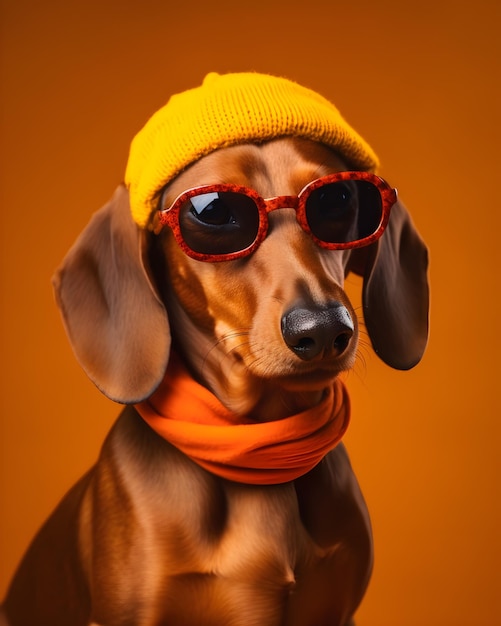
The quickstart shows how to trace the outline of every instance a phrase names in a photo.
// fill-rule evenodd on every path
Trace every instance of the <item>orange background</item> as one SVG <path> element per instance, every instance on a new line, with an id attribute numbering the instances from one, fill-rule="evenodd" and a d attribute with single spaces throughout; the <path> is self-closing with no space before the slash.
<path id="1" fill-rule="evenodd" d="M 432 316 L 430 345 L 424 361 L 408 374 L 389 370 L 366 348 L 348 380 L 355 409 L 346 441 L 373 518 L 376 550 L 375 574 L 358 616 L 358 626 L 501 625 L 500 580 L 500 328 L 500 112 L 500 2 L 492 0 L 405 3 L 390 0 L 255 2 L 187 0 L 177 2 L 82 0 L 2 0 L 1 153 L 1 287 L 0 597 L 30 538 L 65 491 L 92 463 L 119 407 L 102 397 L 79 369 L 66 339 L 50 287 L 49 277 L 93 212 L 106 201 L 123 175 L 130 139 L 151 114 L 173 93 L 199 84 L 206 71 L 255 70 L 286 75 L 329 96 L 381 156 L 384 176 L 397 187 L 431 249 Z M 360 285 L 352 279 L 349 288 L 357 291 Z"/>

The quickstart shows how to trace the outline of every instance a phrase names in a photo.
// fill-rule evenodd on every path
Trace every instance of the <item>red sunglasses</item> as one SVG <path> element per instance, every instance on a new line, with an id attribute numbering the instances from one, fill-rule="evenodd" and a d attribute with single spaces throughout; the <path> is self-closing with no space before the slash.
<path id="1" fill-rule="evenodd" d="M 264 200 L 252 189 L 234 184 L 213 184 L 190 189 L 180 194 L 170 207 L 158 211 L 161 224 L 171 228 L 178 244 L 187 255 L 199 261 L 214 262 L 232 260 L 252 254 L 268 234 L 268 214 L 276 209 L 291 208 L 295 210 L 298 223 L 320 247 L 332 250 L 357 248 L 371 244 L 382 235 L 390 217 L 390 211 L 397 198 L 396 190 L 381 178 L 371 173 L 356 171 L 335 173 L 315 180 L 304 187 L 297 196 L 279 196 Z"/>

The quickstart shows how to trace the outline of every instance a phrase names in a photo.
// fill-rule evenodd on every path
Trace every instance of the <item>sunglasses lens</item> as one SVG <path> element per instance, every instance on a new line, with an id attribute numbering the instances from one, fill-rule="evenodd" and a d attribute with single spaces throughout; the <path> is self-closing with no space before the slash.
<path id="1" fill-rule="evenodd" d="M 306 201 L 305 208 L 308 224 L 313 234 L 319 239 L 327 243 L 350 243 L 372 235 L 379 227 L 383 213 L 383 209 L 381 195 L 378 189 L 373 183 L 363 180 L 347 180 L 326 184 L 312 191 Z"/>
<path id="2" fill-rule="evenodd" d="M 201 193 L 188 199 L 180 209 L 179 222 L 182 237 L 190 249 L 197 253 L 215 255 L 225 255 L 234 253 L 247 249 L 255 240 L 259 230 L 259 210 L 252 198 L 241 193 L 223 191 L 215 192 Z"/>

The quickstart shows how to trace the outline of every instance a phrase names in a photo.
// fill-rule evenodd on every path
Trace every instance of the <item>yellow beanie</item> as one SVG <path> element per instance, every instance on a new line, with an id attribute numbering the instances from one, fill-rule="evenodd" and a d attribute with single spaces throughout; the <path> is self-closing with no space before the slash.
<path id="1" fill-rule="evenodd" d="M 160 190 L 191 163 L 219 148 L 249 142 L 256 143 L 284 136 L 295 136 L 315 140 L 335 149 L 354 168 L 371 171 L 378 167 L 378 159 L 370 147 L 347 123 L 334 105 L 318 94 L 287 79 L 255 73 L 239 73 L 222 75 L 211 73 L 205 77 L 202 86 L 172 96 L 168 103 L 153 115 L 132 141 L 126 172 L 125 181 L 129 190 L 132 215 L 138 225 L 145 228 L 152 212 L 156 207 Z"/>

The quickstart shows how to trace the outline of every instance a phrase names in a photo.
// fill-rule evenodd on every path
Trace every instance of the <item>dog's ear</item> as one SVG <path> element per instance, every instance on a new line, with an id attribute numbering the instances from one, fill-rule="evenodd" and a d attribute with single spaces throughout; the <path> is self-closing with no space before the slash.
<path id="1" fill-rule="evenodd" d="M 428 256 L 427 249 L 414 226 L 407 211 L 401 202 L 397 202 L 392 208 L 390 220 L 387 229 L 378 242 L 366 248 L 355 250 L 351 257 L 349 269 L 364 277 L 363 296 L 363 309 L 365 322 L 374 350 L 385 363 L 394 368 L 405 370 L 414 367 L 420 360 L 427 344 L 428 334 L 429 291 L 427 278 Z"/>
<path id="2" fill-rule="evenodd" d="M 170 340 L 167 312 L 150 279 L 145 267 L 146 232 L 138 228 L 131 217 L 127 190 L 121 185 L 108 204 L 97 212 L 68 253 L 53 279 L 56 297 L 72 347 L 78 360 L 90 378 L 106 396 L 120 403 L 133 403 L 148 397 L 161 381 L 169 358 Z"/>

